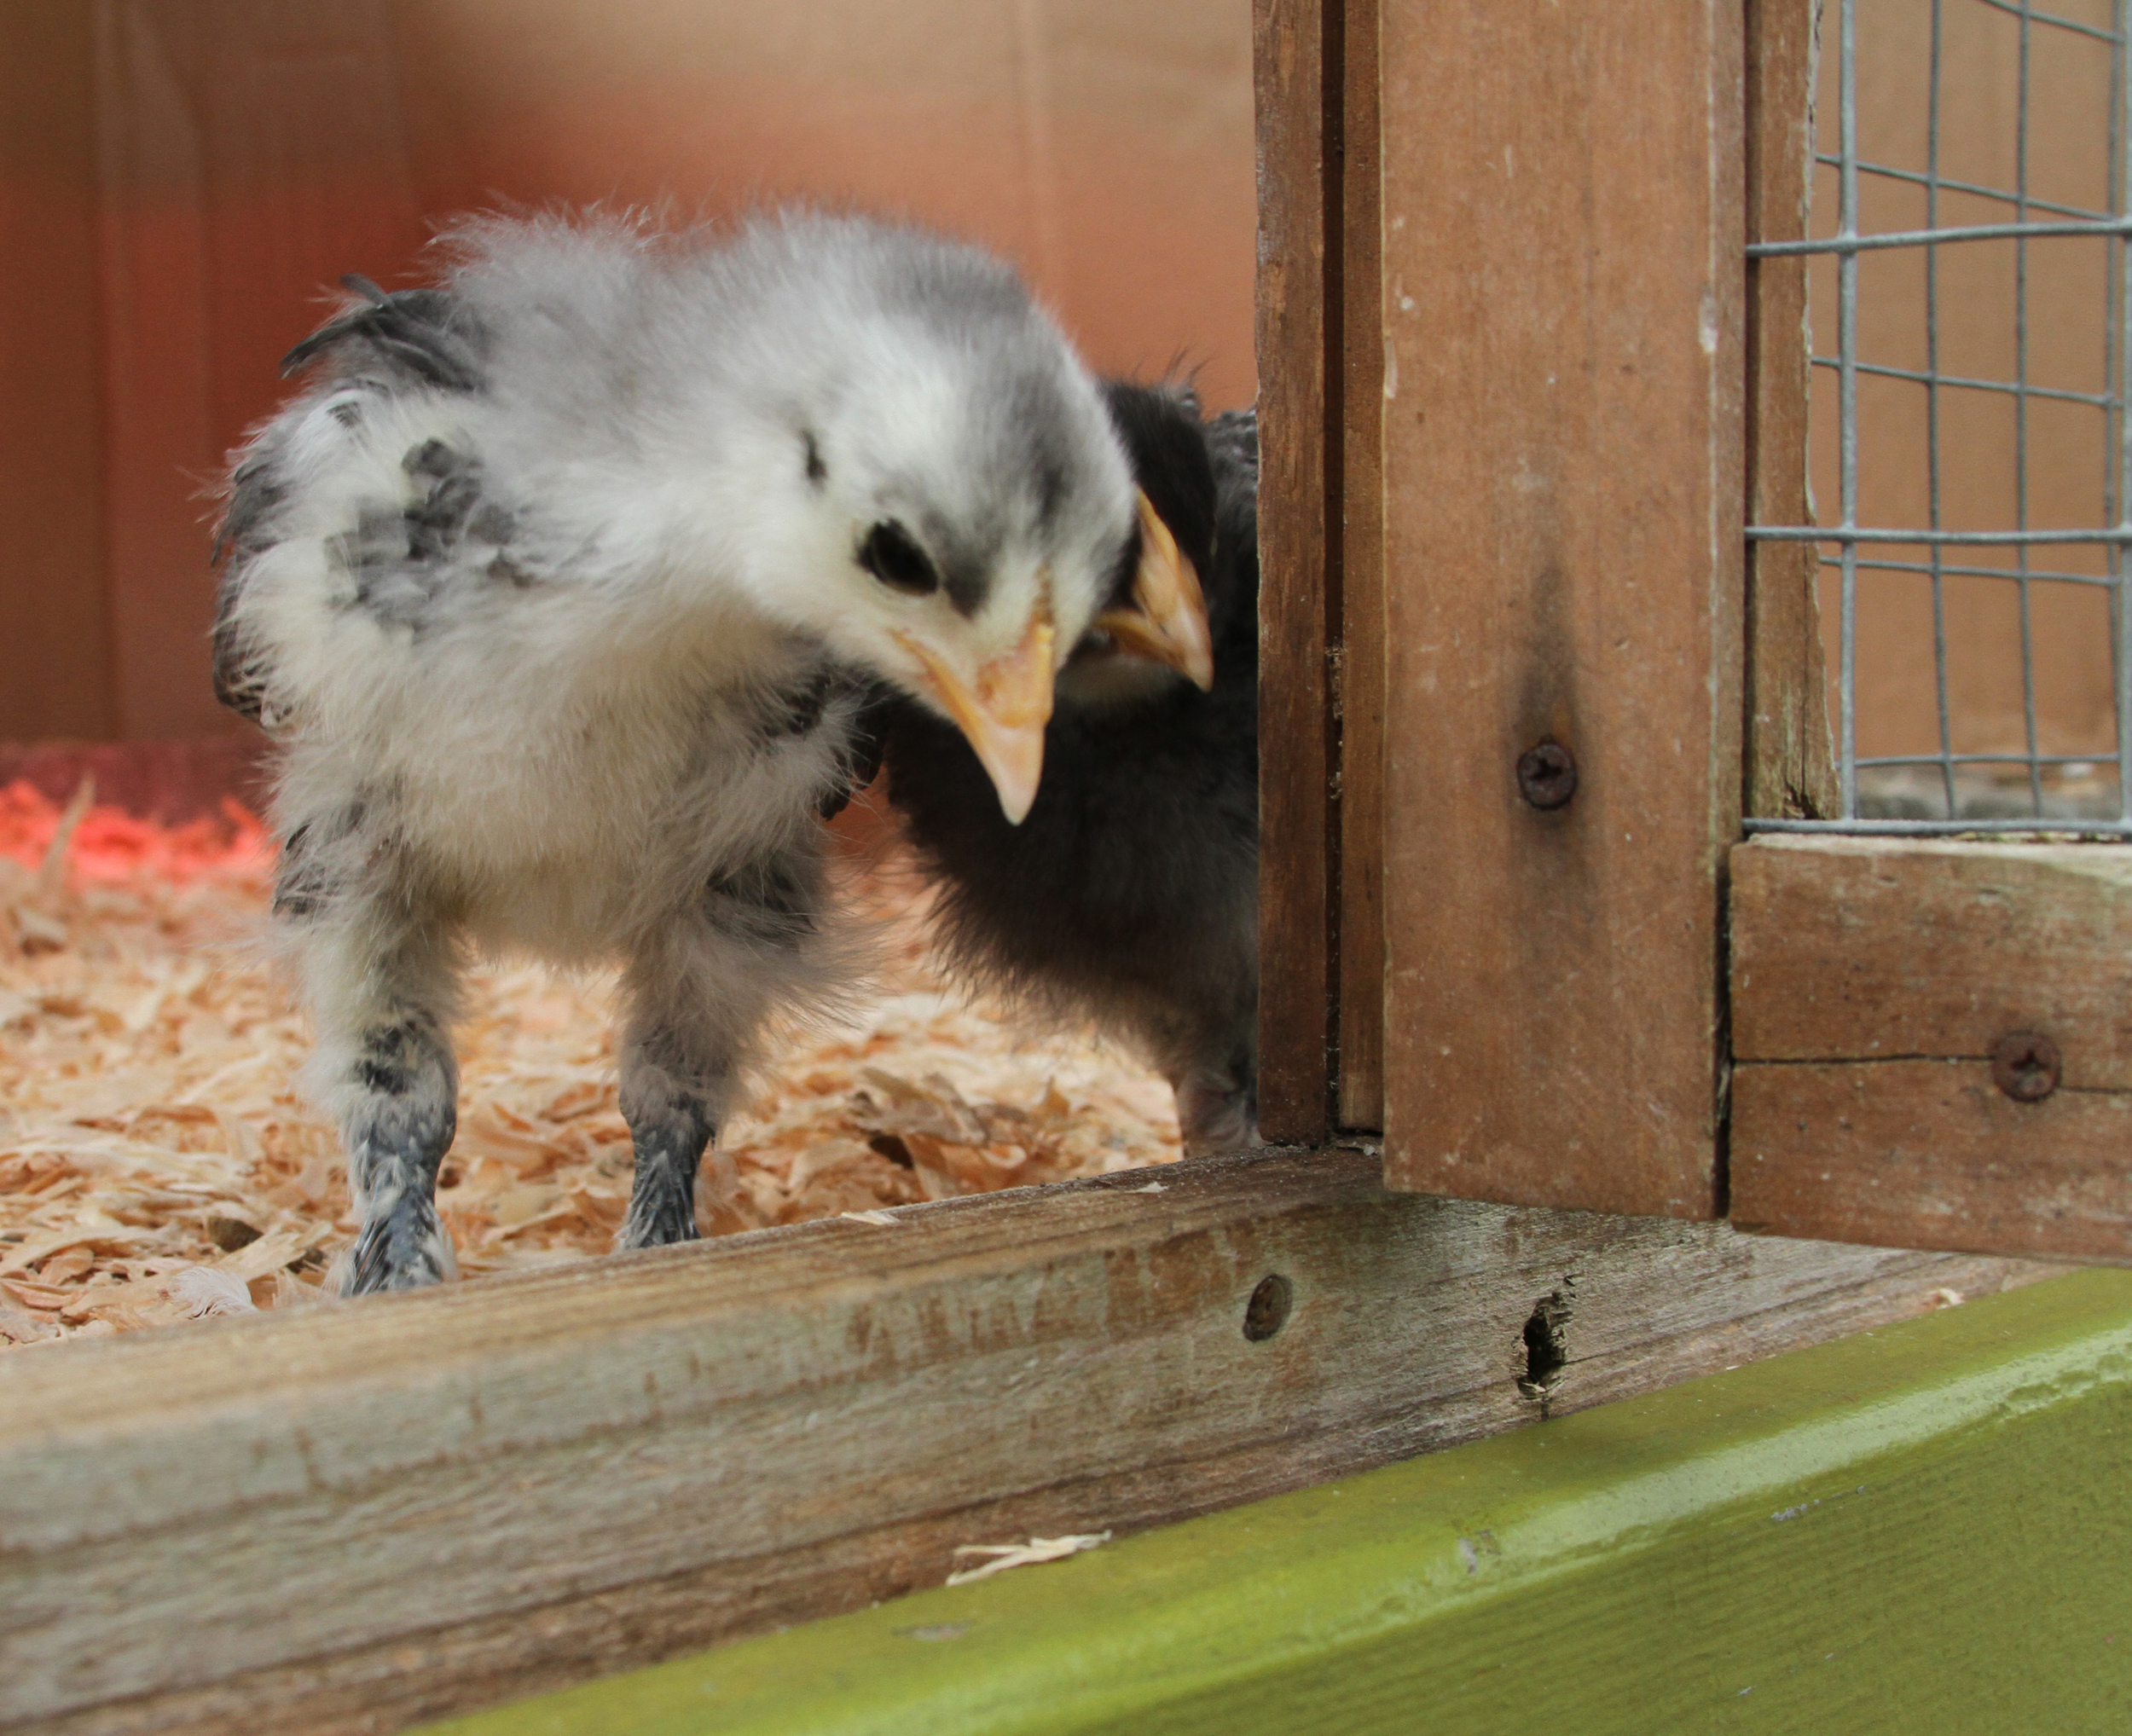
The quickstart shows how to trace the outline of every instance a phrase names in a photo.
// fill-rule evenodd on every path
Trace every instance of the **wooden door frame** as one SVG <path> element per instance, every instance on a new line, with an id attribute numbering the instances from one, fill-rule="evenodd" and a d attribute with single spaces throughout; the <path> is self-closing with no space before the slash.
<path id="1" fill-rule="evenodd" d="M 1558 75 L 1550 87 L 1605 90 L 1581 124 L 1542 124 L 1493 80 L 1602 54 L 1576 17 L 1473 6 L 1428 12 L 1422 55 L 1418 13 L 1361 0 L 1260 0 L 1263 698 L 1262 1118 L 1270 1137 L 1306 1143 L 1383 1132 L 1391 1185 L 1469 1198 L 1735 1220 L 1770 1232 L 2090 1260 L 2132 1261 L 2132 1031 L 2115 1010 L 2132 1002 L 2132 858 L 2090 845 L 1800 837 L 1743 842 L 1743 818 L 1823 819 L 1838 806 L 1811 543 L 1744 541 L 1745 524 L 1808 523 L 1806 269 L 1801 257 L 1745 259 L 1747 244 L 1803 240 L 1812 171 L 1816 0 L 1730 0 L 1605 20 L 1652 86 Z M 1541 737 L 1571 746 L 1584 782 L 1560 813 L 1520 802 L 1509 762 Z M 1595 429 L 1670 365 L 1643 404 L 1649 450 L 1550 454 L 1550 418 Z M 2050 1091 L 1994 1079 L 2039 1041 L 2060 1058 Z M 1556 383 L 1605 365 L 1604 388 L 1573 403 Z M 1708 369 L 1691 365 L 1699 282 Z M 1561 259 L 1524 232 L 1575 234 Z M 1609 602 L 1642 580 L 1639 616 Z M 1607 203 L 1631 168 L 1649 186 Z"/>

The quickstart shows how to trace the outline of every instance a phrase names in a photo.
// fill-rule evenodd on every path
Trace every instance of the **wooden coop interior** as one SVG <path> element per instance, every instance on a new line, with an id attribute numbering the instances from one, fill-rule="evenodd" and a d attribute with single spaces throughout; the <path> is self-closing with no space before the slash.
<path id="1" fill-rule="evenodd" d="M 46 811 L 11 814 L 32 844 L 89 773 L 101 801 L 169 825 L 217 820 L 230 792 L 258 807 L 258 734 L 215 703 L 208 668 L 213 483 L 228 452 L 290 391 L 277 359 L 319 322 L 351 269 L 396 287 L 421 280 L 432 229 L 468 209 L 596 203 L 657 209 L 677 223 L 791 200 L 882 208 L 982 239 L 1017 260 L 1100 368 L 1147 379 L 1191 373 L 1210 408 L 1253 398 L 1251 97 L 1248 8 L 1079 9 L 1050 21 L 1000 3 L 768 15 L 749 8 L 639 7 L 619 31 L 601 9 L 566 2 L 542 8 L 217 3 L 13 9 L 9 256 L 22 263 L 3 351 L 14 398 L 43 407 L 7 436 L 11 507 L 35 524 L 0 590 L 0 787 L 20 774 L 37 786 Z M 854 1057 L 918 1089 L 903 1104 L 952 1140 L 944 1166 L 922 1129 L 843 1129 L 845 1157 L 876 1142 L 907 1182 L 947 1193 L 1173 1154 L 1179 1140 L 1162 1080 L 1089 1044 L 1078 1074 L 1099 1097 L 1060 1111 L 1032 1055 L 1028 1081 L 935 1091 L 918 1052 Z M 600 1216 L 624 1194 L 582 1163 L 514 1178 L 477 1153 L 462 1139 L 456 1197 L 494 1194 L 470 1266 L 604 1247 L 614 1227 L 583 1218 L 573 1247 L 537 1223 L 573 1189 Z M 707 1231 L 899 1204 L 876 1155 L 839 1162 L 786 1115 L 797 1141 L 774 1198 L 746 1157 L 701 1212 Z M 481 1079 L 526 1078 L 528 995 L 484 981 L 470 1007 Z M 888 832 L 878 791 L 840 818 L 843 865 L 868 881 L 856 903 L 902 909 L 912 877 L 869 871 Z M 1016 1064 L 997 1025 L 943 1023 L 911 1005 L 897 1028 L 994 1067 Z M 467 1124 L 507 1137 L 565 1131 L 538 1104 L 475 1086 Z M 266 1129 L 253 1210 L 224 1220 L 268 1235 L 292 1146 Z M 900 923 L 870 994 L 878 1010 L 915 985 Z M 996 1108 L 1032 1114 L 1068 1137 L 1020 1160 Z M 94 1088 L 85 1077 L 18 1102 L 20 1115 L 83 1108 Z M 106 1072 L 164 1064 L 157 1032 L 112 1045 Z M 842 1094 L 797 1044 L 779 1079 Z M 567 1025 L 605 1032 L 605 1009 L 576 992 Z M 587 1089 L 605 1099 L 612 1058 L 588 1055 Z M 1001 1137 L 972 1147 L 951 1137 L 986 1120 Z M 181 1056 L 165 1101 L 202 1078 Z M 605 1111 L 575 1126 L 620 1136 Z M 570 1084 L 551 1068 L 553 1106 Z"/>
<path id="2" fill-rule="evenodd" d="M 2132 874 L 2101 827 L 2008 835 L 1815 831 L 1845 813 L 1853 757 L 1932 761 L 1982 790 L 1993 756 L 2120 780 L 2123 540 L 2071 553 L 2086 587 L 1930 574 L 1963 734 L 1943 733 L 1931 600 L 1915 582 L 1939 545 L 1885 541 L 1847 596 L 1825 544 L 1756 527 L 2095 525 L 2125 514 L 2087 459 L 2099 413 L 2122 443 L 2127 337 L 2098 348 L 2125 244 L 2098 234 L 2075 270 L 2014 275 L 1890 256 L 1855 333 L 1858 353 L 1901 372 L 2030 370 L 2048 388 L 2019 424 L 1950 410 L 1942 436 L 1875 374 L 1859 391 L 1862 460 L 1848 481 L 1828 323 L 1834 234 L 1828 118 L 1842 105 L 1814 0 L 1631 0 L 1604 9 L 1260 0 L 1251 7 L 0 0 L 1 488 L 14 530 L 0 594 L 0 779 L 27 771 L 64 796 L 82 766 L 143 812 L 179 818 L 250 785 L 253 750 L 213 707 L 204 634 L 211 605 L 200 488 L 275 398 L 274 359 L 316 321 L 319 292 L 345 269 L 407 281 L 434 217 L 470 205 L 667 199 L 687 215 L 792 195 L 889 205 L 1012 256 L 1101 369 L 1194 367 L 1213 406 L 1256 396 L 1262 437 L 1260 1126 L 1269 1148 L 455 1286 L 0 1353 L 0 1729 L 42 1736 L 254 1728 L 376 1734 L 755 1637 L 914 1593 L 932 1596 L 959 1549 L 1007 1537 L 1126 1536 L 1662 1392 L 1784 1351 L 1892 1380 L 1864 1335 L 1938 1327 L 1948 1299 L 2004 1298 L 2070 1345 L 2109 1340 L 2123 1386 L 2123 1292 L 2064 1263 L 2132 1264 Z M 2099 137 L 2123 148 L 2123 46 L 2053 71 L 2036 51 L 2037 105 L 2007 107 L 2009 31 L 2031 22 L 1992 0 L 1857 0 L 1860 152 L 1898 161 L 1912 137 L 1921 55 L 1950 113 L 1946 179 L 1995 187 Z M 2039 178 L 2037 197 L 2082 210 L 2127 208 L 2120 165 Z M 1924 227 L 1917 188 L 1888 176 L 1852 214 L 1860 230 Z M 1936 297 L 1947 352 L 1903 348 Z M 2005 356 L 2018 292 L 2035 344 Z"/>

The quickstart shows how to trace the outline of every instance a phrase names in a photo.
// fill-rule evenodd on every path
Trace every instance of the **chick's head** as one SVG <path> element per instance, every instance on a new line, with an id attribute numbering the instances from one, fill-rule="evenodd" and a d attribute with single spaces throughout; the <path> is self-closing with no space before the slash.
<path id="1" fill-rule="evenodd" d="M 930 241 L 888 253 L 820 315 L 836 341 L 817 344 L 762 403 L 749 565 L 760 605 L 849 663 L 871 672 L 955 723 L 986 767 L 1009 819 L 1019 822 L 1035 796 L 1056 673 L 1107 598 L 1138 533 L 1135 489 L 1127 457 L 1096 386 L 1054 326 L 1005 267 L 976 252 Z"/>

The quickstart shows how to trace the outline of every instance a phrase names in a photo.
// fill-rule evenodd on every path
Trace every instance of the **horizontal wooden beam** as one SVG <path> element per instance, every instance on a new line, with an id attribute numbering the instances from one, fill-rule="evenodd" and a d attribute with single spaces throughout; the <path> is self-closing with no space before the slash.
<path id="1" fill-rule="evenodd" d="M 1919 1311 L 1944 1288 L 1974 1293 L 2038 1275 L 2037 1266 L 1751 1239 L 1728 1230 L 1386 1195 L 1372 1154 L 1337 1151 L 1229 1159 L 899 1211 L 889 1224 L 832 1221 L 329 1309 L 207 1323 L 0 1357 L 0 1728 L 47 1736 L 270 1728 L 367 1735 L 940 1583 L 959 1545 L 1067 1532 L 1127 1532 L 1353 1472 Z"/>
<path id="2" fill-rule="evenodd" d="M 1986 1059 L 2010 1032 L 2049 1034 L 2063 1053 L 2065 1085 L 2081 1090 L 2132 1090 L 2132 851 L 2105 846 L 1799 836 L 1759 838 L 1732 852 L 1733 1052 L 1738 1060 L 1820 1062 L 1900 1058 Z"/>
<path id="3" fill-rule="evenodd" d="M 2122 1564 L 2132 1542 L 2124 1444 L 2132 1428 L 2132 1278 L 2090 1273 L 1677 1387 L 1666 1392 L 1039 1566 L 463 1721 L 448 1736 L 1060 1736 L 1160 1730 L 1184 1736 L 1390 1736 L 1425 1727 L 1474 1736 L 1523 1736 L 1544 1722 L 1535 1707 L 1559 1701 L 1581 1736 L 1743 1729 L 1974 1736 L 2120 1729 L 2132 1686 Z"/>
<path id="4" fill-rule="evenodd" d="M 2039 1253 L 2062 1259 L 2132 1263 L 2132 1094 L 2065 1090 L 2032 1105 L 2009 1100 L 1995 1083 L 1989 1062 L 1911 1060 L 1819 1065 L 1741 1065 L 1734 1080 L 1733 1215 L 1739 1228 L 1875 1244 Z"/>
<path id="5" fill-rule="evenodd" d="M 1733 852 L 1731 1214 L 1741 1227 L 1860 1242 L 2037 1254 L 2073 1259 L 2132 1261 L 2132 852 L 2093 845 L 1795 837 L 1759 839 Z"/>
<path id="6" fill-rule="evenodd" d="M 0 787 L 20 779 L 61 804 L 73 796 L 84 780 L 93 784 L 96 801 L 171 825 L 223 814 L 224 799 L 235 799 L 257 813 L 265 811 L 271 773 L 263 735 L 246 725 L 242 733 L 165 740 L 87 744 L 76 742 L 0 743 Z"/>

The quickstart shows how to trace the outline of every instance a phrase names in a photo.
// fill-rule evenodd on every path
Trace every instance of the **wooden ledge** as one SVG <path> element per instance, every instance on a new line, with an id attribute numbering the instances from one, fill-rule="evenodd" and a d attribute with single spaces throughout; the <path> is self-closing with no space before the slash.
<path id="1" fill-rule="evenodd" d="M 1797 836 L 1758 839 L 1732 851 L 1731 939 L 1733 1050 L 1730 1213 L 1741 1227 L 1859 1242 L 2027 1253 L 2055 1259 L 2132 1262 L 2132 849 L 2111 845 Z M 2060 1062 L 2055 1087 L 2030 1100 L 2009 1096 L 1995 1079 L 1994 1056 L 2028 1035 L 2048 1039 Z"/>
<path id="2" fill-rule="evenodd" d="M 13 1733 L 381 1732 L 940 1583 L 956 1545 L 1073 1531 L 1128 1532 L 1346 1474 L 1929 1308 L 1944 1288 L 1975 1294 L 2040 1275 L 2034 1265 L 1752 1239 L 1708 1226 L 1385 1195 L 1371 1154 L 1263 1153 L 903 1210 L 891 1225 L 832 1221 L 310 1312 L 206 1323 L 0 1357 L 0 1726 Z M 1273 1274 L 1289 1280 L 1291 1311 L 1275 1336 L 1254 1343 L 1243 1329 L 1253 1290 Z"/>
<path id="3" fill-rule="evenodd" d="M 1665 1392 L 1039 1566 L 457 1722 L 435 1736 L 1071 1736 L 1127 1730 L 1292 1736 L 1387 1736 L 1426 1727 L 1490 1736 L 1532 1730 L 1537 1706 L 1559 1696 L 1590 1736 L 1725 1729 L 1926 1732 L 1959 1736 L 2118 1729 L 2132 1676 L 2123 1588 L 2124 1434 L 2132 1416 L 2132 1276 L 2094 1272 L 1678 1386 Z"/>

